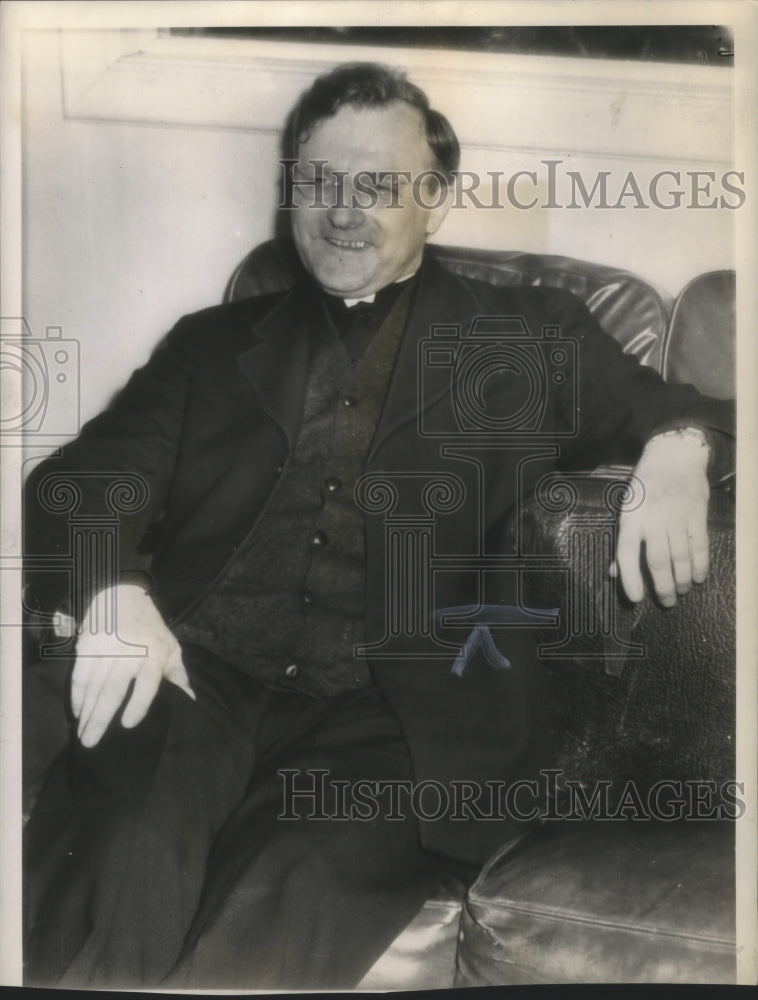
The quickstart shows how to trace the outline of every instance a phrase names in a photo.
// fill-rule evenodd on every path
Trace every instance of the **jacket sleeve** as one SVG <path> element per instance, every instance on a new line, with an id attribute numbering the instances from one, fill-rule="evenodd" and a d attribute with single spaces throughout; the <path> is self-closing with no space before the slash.
<path id="1" fill-rule="evenodd" d="M 561 333 L 563 337 L 576 342 L 573 378 L 568 378 L 558 398 L 558 422 L 575 430 L 561 448 L 561 466 L 565 468 L 591 468 L 603 463 L 635 464 L 648 440 L 660 431 L 679 426 L 699 426 L 706 432 L 712 451 L 708 474 L 714 483 L 730 473 L 734 458 L 735 410 L 733 401 L 705 397 L 693 385 L 666 383 L 656 371 L 624 352 L 615 340 L 604 332 L 584 304 L 573 296 L 566 294 L 562 309 Z"/>
<path id="2" fill-rule="evenodd" d="M 187 395 L 194 362 L 185 318 L 165 337 L 144 366 L 135 372 L 107 410 L 86 424 L 77 438 L 36 467 L 28 478 L 24 492 L 25 603 L 27 610 L 49 614 L 60 611 L 80 618 L 92 595 L 104 586 L 142 573 L 149 582 L 148 558 L 140 551 L 146 530 L 160 515 L 176 462 Z M 92 530 L 101 537 L 115 529 L 115 542 L 108 541 L 95 554 Z"/>

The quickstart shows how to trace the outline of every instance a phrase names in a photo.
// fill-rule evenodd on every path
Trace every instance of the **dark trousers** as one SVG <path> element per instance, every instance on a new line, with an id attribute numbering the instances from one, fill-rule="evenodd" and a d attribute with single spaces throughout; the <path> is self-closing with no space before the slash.
<path id="1" fill-rule="evenodd" d="M 26 984 L 31 985 L 117 987 L 151 986 L 211 988 L 350 988 L 360 979 L 424 903 L 446 866 L 444 861 L 421 850 L 414 817 L 387 818 L 388 810 L 363 820 L 341 802 L 345 788 L 359 781 L 408 781 L 412 776 L 409 754 L 397 722 L 381 693 L 373 690 L 316 701 L 298 695 L 271 691 L 198 649 L 185 647 L 185 662 L 198 702 L 165 681 L 146 719 L 132 731 L 113 723 L 97 748 L 85 750 L 75 740 L 56 758 L 25 831 Z M 286 782 L 296 790 L 316 793 L 285 798 Z"/>

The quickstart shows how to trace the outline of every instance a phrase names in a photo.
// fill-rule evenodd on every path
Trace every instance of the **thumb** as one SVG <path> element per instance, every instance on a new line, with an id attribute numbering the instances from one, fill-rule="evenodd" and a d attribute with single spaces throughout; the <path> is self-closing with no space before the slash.
<path id="1" fill-rule="evenodd" d="M 169 657 L 164 671 L 164 675 L 167 680 L 182 689 L 192 700 L 196 700 L 196 696 L 190 684 L 187 672 L 182 659 L 181 647 L 177 644 L 174 650 Z"/>

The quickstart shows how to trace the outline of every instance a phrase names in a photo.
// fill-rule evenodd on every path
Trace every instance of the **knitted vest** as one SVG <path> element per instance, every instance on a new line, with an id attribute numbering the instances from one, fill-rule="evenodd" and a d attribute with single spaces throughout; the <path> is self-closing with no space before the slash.
<path id="1" fill-rule="evenodd" d="M 364 640 L 365 594 L 364 515 L 355 502 L 352 490 L 365 468 L 365 461 L 380 418 L 407 315 L 411 289 L 403 290 L 362 356 L 352 364 L 338 334 L 327 324 L 320 325 L 313 337 L 302 424 L 291 460 L 261 521 L 212 589 L 176 631 L 180 641 L 200 645 L 269 686 L 321 697 L 361 689 L 373 683 L 366 661 L 354 657 L 354 647 Z"/>

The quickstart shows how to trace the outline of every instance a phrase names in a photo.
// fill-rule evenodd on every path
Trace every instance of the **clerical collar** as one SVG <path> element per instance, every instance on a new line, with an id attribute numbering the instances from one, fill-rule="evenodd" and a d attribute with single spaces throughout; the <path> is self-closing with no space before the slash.
<path id="1" fill-rule="evenodd" d="M 371 293 L 371 294 L 363 297 L 354 299 L 344 298 L 343 301 L 348 308 L 351 308 L 359 303 L 373 304 L 377 293 Z"/>
<path id="2" fill-rule="evenodd" d="M 355 298 L 343 298 L 343 301 L 349 309 L 359 303 L 363 303 L 374 304 L 376 297 L 377 291 L 366 296 Z M 395 281 L 390 285 L 402 285 L 406 282 L 410 281 L 415 275 L 417 270 Z"/>
<path id="3" fill-rule="evenodd" d="M 414 274 L 385 286 L 372 296 L 366 296 L 366 302 L 358 302 L 351 307 L 344 298 L 331 295 L 321 290 L 320 295 L 323 310 L 330 327 L 342 341 L 349 356 L 354 361 L 363 353 L 402 292 L 418 281 L 420 269 Z"/>

